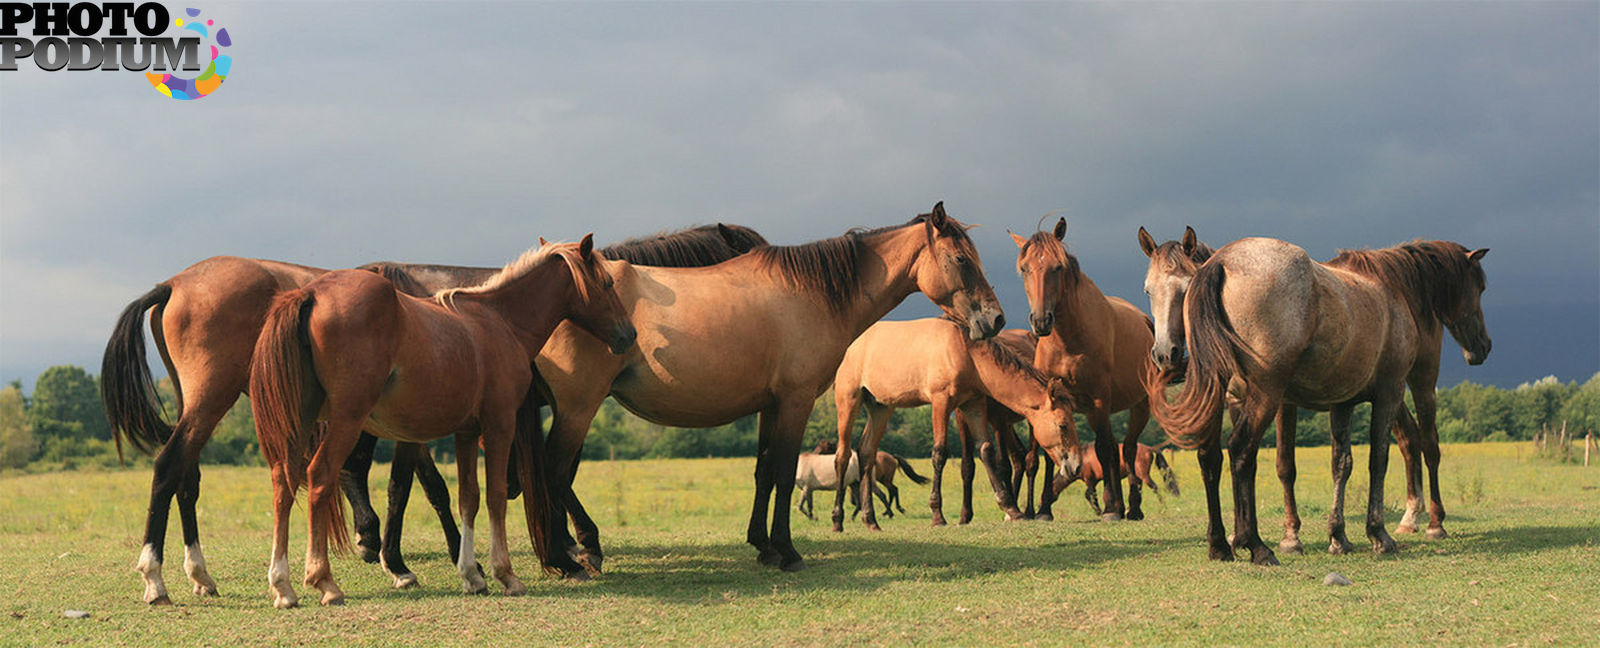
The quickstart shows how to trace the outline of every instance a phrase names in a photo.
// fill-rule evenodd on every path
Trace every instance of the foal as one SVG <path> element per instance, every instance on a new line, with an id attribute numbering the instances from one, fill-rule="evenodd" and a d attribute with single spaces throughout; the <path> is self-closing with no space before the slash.
<path id="1" fill-rule="evenodd" d="M 917 473 L 911 465 L 904 457 L 880 450 L 875 458 L 876 466 L 873 472 L 876 478 L 874 489 L 881 485 L 888 493 L 887 499 L 880 498 L 887 510 L 892 506 L 902 513 L 906 512 L 900 500 L 898 487 L 894 483 L 897 469 L 904 474 L 915 483 L 920 485 L 927 484 L 929 480 Z M 832 439 L 821 439 L 814 452 L 821 455 L 834 455 L 837 451 L 837 442 Z M 859 515 L 859 505 L 853 514 Z M 855 465 L 856 459 L 852 457 L 851 462 Z M 859 496 L 858 492 L 852 491 L 854 496 Z"/>
<path id="2" fill-rule="evenodd" d="M 1132 466 L 1125 464 L 1120 467 L 1123 472 L 1147 486 L 1160 497 L 1161 487 L 1152 477 L 1151 472 L 1152 465 L 1159 470 L 1168 492 L 1177 497 L 1180 493 L 1179 486 L 1175 475 L 1161 451 L 1141 443 L 1138 447 L 1137 462 Z M 1093 448 L 1086 448 L 1083 454 L 1083 465 L 1078 478 L 1061 476 L 1055 478 L 1051 490 L 1058 494 L 1080 478 L 1086 485 L 1085 498 L 1097 516 L 1103 513 L 1096 491 L 1097 484 L 1103 477 L 1103 468 Z"/>
<path id="3" fill-rule="evenodd" d="M 549 245 L 530 251 L 476 288 L 447 290 L 430 300 L 408 297 L 374 273 L 356 270 L 332 272 L 276 299 L 253 355 L 250 397 L 263 453 L 272 469 L 275 506 L 274 540 L 268 576 L 276 608 L 297 605 L 287 568 L 288 515 L 299 486 L 308 486 L 310 527 L 305 582 L 322 590 L 322 604 L 341 604 L 345 595 L 335 582 L 326 555 L 330 537 L 341 549 L 349 542 L 336 492 L 338 472 L 364 427 L 379 436 L 415 443 L 455 435 L 459 474 L 459 510 L 463 525 L 458 569 L 469 594 L 487 591 L 472 546 L 478 501 L 477 442 L 486 452 L 493 574 L 511 595 L 526 592 L 511 567 L 504 525 L 507 465 L 514 443 L 517 450 L 530 537 L 541 560 L 546 557 L 545 533 L 551 508 L 540 468 L 542 443 L 518 417 L 531 384 L 533 360 L 558 323 L 568 318 L 621 353 L 631 346 L 636 335 L 612 287 L 607 263 L 594 254 L 591 235 L 580 243 Z M 318 435 L 313 422 L 318 418 L 328 422 Z"/>

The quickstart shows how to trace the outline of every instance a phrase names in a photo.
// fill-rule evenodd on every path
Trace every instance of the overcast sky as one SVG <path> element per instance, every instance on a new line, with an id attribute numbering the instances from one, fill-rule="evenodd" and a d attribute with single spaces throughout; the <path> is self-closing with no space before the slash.
<path id="1" fill-rule="evenodd" d="M 1496 349 L 1485 366 L 1468 369 L 1448 341 L 1444 385 L 1464 379 L 1508 385 L 1550 374 L 1581 381 L 1600 365 L 1600 3 L 1557 3 L 805 4 L 205 3 L 200 8 L 233 36 L 233 73 L 213 96 L 184 103 L 158 96 L 136 72 L 0 72 L 0 380 L 31 379 L 48 365 L 79 364 L 95 372 L 116 314 L 135 296 L 201 258 L 228 253 L 340 268 L 379 259 L 479 265 L 502 265 L 541 237 L 571 241 L 592 230 L 602 242 L 716 220 L 750 225 L 778 243 L 796 243 L 905 220 L 940 200 L 975 231 L 989 275 L 1014 326 L 1027 314 L 1006 229 L 1027 233 L 1049 211 L 1068 217 L 1070 245 L 1102 289 L 1148 308 L 1139 287 L 1146 264 L 1133 236 L 1140 224 L 1167 240 L 1191 223 L 1210 244 L 1256 234 L 1287 239 L 1325 260 L 1339 248 L 1387 246 L 1422 236 L 1488 248 L 1486 310 Z M 893 318 L 930 314 L 926 299 L 915 296 Z"/>

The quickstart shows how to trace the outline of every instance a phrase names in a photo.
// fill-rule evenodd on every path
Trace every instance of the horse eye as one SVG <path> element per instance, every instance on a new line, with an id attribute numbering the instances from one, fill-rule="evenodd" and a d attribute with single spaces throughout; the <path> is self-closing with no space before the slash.
<path id="1" fill-rule="evenodd" d="M 967 257 L 958 255 L 955 259 L 955 262 L 959 265 L 963 266 L 968 265 L 969 261 Z"/>

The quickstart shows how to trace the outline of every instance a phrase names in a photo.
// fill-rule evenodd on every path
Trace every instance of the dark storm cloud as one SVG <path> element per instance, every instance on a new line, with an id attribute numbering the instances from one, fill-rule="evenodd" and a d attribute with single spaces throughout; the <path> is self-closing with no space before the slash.
<path id="1" fill-rule="evenodd" d="M 1190 223 L 1212 244 L 1254 234 L 1290 239 L 1324 259 L 1341 247 L 1379 247 L 1423 236 L 1491 247 L 1489 313 L 1496 337 L 1496 359 L 1459 377 L 1514 382 L 1537 374 L 1495 374 L 1496 367 L 1574 378 L 1600 369 L 1600 193 L 1600 51 L 1594 3 L 1435 3 L 959 5 L 632 5 L 293 3 L 206 6 L 235 35 L 233 76 L 212 98 L 179 104 L 154 95 L 137 75 L 18 72 L 0 78 L 0 377 L 29 377 L 51 363 L 93 365 L 116 311 L 151 284 L 213 253 L 263 256 L 333 267 L 387 258 L 490 265 L 505 262 L 541 236 L 572 240 L 593 229 L 602 241 L 717 219 L 749 224 L 778 242 L 798 242 L 906 219 L 943 198 L 956 217 L 986 226 L 974 232 L 992 280 L 1016 323 L 1025 309 L 1004 230 L 1029 231 L 1044 213 L 1062 209 L 1074 251 L 1103 288 L 1139 304 L 1143 261 L 1132 240 L 1138 224 L 1166 239 Z M 1540 308 L 1558 314 L 1555 329 L 1538 326 Z M 932 312 L 920 297 L 897 316 Z"/>

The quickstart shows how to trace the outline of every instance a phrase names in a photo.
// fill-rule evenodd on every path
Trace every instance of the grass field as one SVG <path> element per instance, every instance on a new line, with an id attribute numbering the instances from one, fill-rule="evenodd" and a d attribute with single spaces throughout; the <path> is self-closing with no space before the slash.
<path id="1" fill-rule="evenodd" d="M 1035 644 L 1040 645 L 1303 644 L 1592 645 L 1600 643 L 1600 469 L 1537 461 L 1519 444 L 1447 446 L 1444 479 L 1450 539 L 1435 541 L 1400 534 L 1398 556 L 1325 554 L 1329 485 L 1327 448 L 1300 450 L 1300 493 L 1307 555 L 1280 555 L 1281 568 L 1209 562 L 1202 538 L 1205 508 L 1194 457 L 1183 453 L 1175 463 L 1185 494 L 1159 502 L 1147 496 L 1148 521 L 1098 523 L 1074 484 L 1057 509 L 1058 521 L 1005 523 L 982 489 L 976 493 L 977 520 L 968 527 L 931 528 L 923 489 L 901 481 L 910 514 L 883 522 L 884 532 L 870 534 L 854 523 L 841 535 L 796 514 L 796 542 L 811 568 L 795 575 L 760 567 L 742 539 L 751 501 L 753 458 L 586 463 L 577 487 L 601 527 L 608 555 L 604 577 L 574 585 L 539 576 L 521 524 L 520 506 L 512 506 L 513 560 L 532 592 L 521 598 L 463 596 L 431 513 L 417 494 L 409 515 L 406 554 L 423 581 L 415 590 L 395 591 L 378 569 L 347 555 L 333 565 L 350 601 L 344 607 L 320 608 L 299 581 L 304 532 L 303 506 L 297 509 L 290 563 L 306 608 L 272 610 L 264 585 L 271 515 L 266 469 L 216 468 L 206 471 L 200 504 L 203 543 L 222 596 L 202 600 L 188 592 L 175 514 L 165 575 L 177 606 L 148 609 L 134 565 L 150 481 L 146 470 L 0 476 L 0 645 L 86 644 L 573 645 L 648 645 Z M 1273 545 L 1280 534 L 1281 502 L 1269 454 L 1264 452 L 1259 486 L 1263 535 Z M 1358 448 L 1351 492 L 1352 540 L 1365 549 L 1359 522 L 1366 493 L 1365 448 Z M 1392 529 L 1404 495 L 1398 453 L 1393 453 L 1387 491 Z M 946 471 L 947 517 L 959 511 L 959 471 Z M 1324 587 L 1321 579 L 1332 570 L 1351 578 L 1351 587 Z M 88 610 L 89 619 L 65 619 L 66 609 Z"/>

